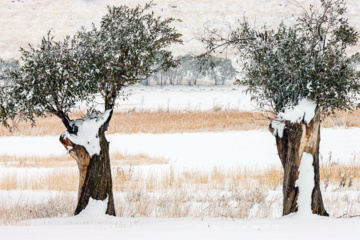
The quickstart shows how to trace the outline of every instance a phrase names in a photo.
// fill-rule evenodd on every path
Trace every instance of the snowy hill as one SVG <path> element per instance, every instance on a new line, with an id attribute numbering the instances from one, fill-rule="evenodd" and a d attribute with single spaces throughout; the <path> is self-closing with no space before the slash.
<path id="1" fill-rule="evenodd" d="M 50 29 L 57 39 L 61 39 L 66 35 L 71 35 L 82 26 L 90 26 L 91 22 L 98 24 L 101 18 L 106 12 L 106 5 L 118 5 L 122 4 L 133 6 L 139 3 L 143 4 L 150 1 L 139 0 L 24 0 L 1 0 L 0 9 L 0 59 L 19 58 L 19 47 L 26 47 L 28 43 L 36 45 Z M 203 51 L 203 47 L 195 38 L 203 33 L 204 25 L 226 29 L 229 25 L 234 27 L 237 19 L 242 18 L 244 12 L 250 20 L 259 25 L 277 25 L 283 18 L 285 22 L 293 20 L 292 13 L 302 11 L 285 0 L 248 0 L 244 1 L 228 0 L 219 1 L 215 0 L 155 0 L 156 5 L 154 11 L 164 17 L 174 17 L 183 20 L 175 26 L 183 35 L 184 42 L 183 46 L 176 46 L 175 52 L 179 55 L 190 53 L 199 53 Z M 355 26 L 360 24 L 360 2 L 356 0 L 348 0 L 348 15 L 351 23 Z M 311 0 L 297 0 L 305 6 L 311 3 L 319 6 L 319 1 Z M 358 50 L 360 46 L 356 46 L 352 51 Z"/>

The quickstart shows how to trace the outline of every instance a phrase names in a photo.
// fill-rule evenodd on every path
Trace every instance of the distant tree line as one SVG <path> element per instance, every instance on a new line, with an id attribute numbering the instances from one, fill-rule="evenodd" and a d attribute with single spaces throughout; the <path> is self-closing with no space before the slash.
<path id="1" fill-rule="evenodd" d="M 142 82 L 143 85 L 159 85 L 163 86 L 168 85 L 186 85 L 191 86 L 198 85 L 200 81 L 215 85 L 224 85 L 226 81 L 233 80 L 235 76 L 236 72 L 231 60 L 224 58 L 211 56 L 211 57 L 198 58 L 190 55 L 183 56 L 178 56 L 177 60 L 179 63 L 177 67 L 172 67 L 166 71 L 164 70 L 159 71 Z M 19 61 L 14 59 L 4 60 L 0 58 L 0 86 L 9 85 L 10 80 L 5 77 L 4 70 L 10 68 L 15 69 L 19 67 Z"/>
<path id="2" fill-rule="evenodd" d="M 198 85 L 200 81 L 205 81 L 210 84 L 219 85 L 224 85 L 226 81 L 231 80 L 235 77 L 236 71 L 232 64 L 231 60 L 223 58 L 211 56 L 211 57 L 198 58 L 190 55 L 176 57 L 179 63 L 177 67 L 173 67 L 165 71 L 165 70 L 158 71 L 158 72 L 142 82 L 143 85 L 186 85 L 191 86 Z"/>

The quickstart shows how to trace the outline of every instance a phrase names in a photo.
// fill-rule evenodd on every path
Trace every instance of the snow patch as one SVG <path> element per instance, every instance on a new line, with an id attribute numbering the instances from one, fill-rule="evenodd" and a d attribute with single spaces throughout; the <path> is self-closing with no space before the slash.
<path id="1" fill-rule="evenodd" d="M 284 121 L 288 121 L 292 123 L 298 123 L 302 121 L 303 119 L 306 124 L 308 124 L 312 120 L 315 115 L 316 104 L 314 101 L 307 99 L 303 99 L 299 101 L 298 105 L 297 105 L 293 107 L 288 107 L 282 112 L 278 113 L 278 114 L 275 119 L 271 122 L 271 126 L 274 130 L 274 135 L 278 134 L 279 137 L 282 138 L 285 126 Z"/>
<path id="2" fill-rule="evenodd" d="M 314 183 L 314 169 L 312 163 L 313 165 L 313 157 L 311 154 L 307 153 L 303 153 L 302 160 L 301 158 L 299 169 L 299 176 L 297 182 L 296 180 L 296 185 L 299 189 L 299 194 L 297 202 L 298 206 L 298 211 L 296 216 L 303 217 L 308 217 L 313 215 L 312 212 L 311 206 L 312 196 L 312 192 L 315 184 Z"/>
<path id="3" fill-rule="evenodd" d="M 85 218 L 89 220 L 95 220 L 100 218 L 98 217 L 107 216 L 105 217 L 109 216 L 105 214 L 106 212 L 108 201 L 108 197 L 104 200 L 95 200 L 90 197 L 88 204 L 84 210 L 80 212 L 77 216 L 74 217 L 79 218 Z"/>
<path id="4" fill-rule="evenodd" d="M 77 134 L 71 134 L 66 130 L 62 135 L 63 138 L 69 138 L 71 142 L 75 143 L 75 144 L 83 146 L 87 151 L 91 158 L 94 154 L 99 155 L 100 153 L 100 142 L 98 134 L 100 127 L 106 122 L 109 117 L 111 110 L 107 110 L 102 114 L 95 115 L 95 114 L 89 116 L 85 118 L 76 120 L 71 123 L 73 127 L 77 126 L 78 130 Z"/>
<path id="5" fill-rule="evenodd" d="M 303 119 L 306 124 L 307 124 L 312 120 L 315 114 L 316 105 L 314 101 L 307 99 L 303 99 L 295 106 L 286 108 L 285 111 L 278 114 L 277 118 L 285 121 L 289 121 L 292 123 L 298 123 L 302 121 Z"/>
<path id="6" fill-rule="evenodd" d="M 281 139 L 283 136 L 283 132 L 285 127 L 285 123 L 283 123 L 283 122 L 276 119 L 271 122 L 271 126 L 274 130 L 274 134 L 275 136 L 278 135 Z"/>

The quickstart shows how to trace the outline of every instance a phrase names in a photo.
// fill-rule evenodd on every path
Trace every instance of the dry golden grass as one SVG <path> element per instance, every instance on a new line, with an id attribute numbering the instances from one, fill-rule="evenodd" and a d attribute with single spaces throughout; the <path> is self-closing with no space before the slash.
<path id="1" fill-rule="evenodd" d="M 213 190 L 230 191 L 250 190 L 254 188 L 266 188 L 274 190 L 282 185 L 282 170 L 275 168 L 264 170 L 248 170 L 243 168 L 227 169 L 214 168 L 212 171 L 187 171 L 179 173 L 175 173 L 171 171 L 162 172 L 160 176 L 158 173 L 151 173 L 144 177 L 139 171 L 134 171 L 133 165 L 113 168 L 113 185 L 114 191 L 142 191 L 153 192 L 178 189 L 185 189 L 197 191 L 209 191 Z M 78 174 L 77 169 L 60 168 L 35 175 L 24 173 L 21 175 L 14 173 L 7 173 L 0 178 L 0 190 L 40 190 L 63 191 L 76 191 L 78 186 Z"/>
<path id="2" fill-rule="evenodd" d="M 39 167 L 43 168 L 64 167 L 75 167 L 76 163 L 74 159 L 69 155 L 59 156 L 49 156 L 45 157 L 33 156 L 21 157 L 5 155 L 0 155 L 0 165 L 2 165 L 8 167 Z"/>
<path id="3" fill-rule="evenodd" d="M 114 198 L 117 215 L 124 217 L 160 217 L 165 218 L 192 217 L 265 218 L 281 216 L 282 202 L 282 178 L 283 172 L 280 166 L 265 169 L 227 168 L 215 167 L 209 171 L 201 170 L 186 170 L 178 171 L 169 165 L 165 166 L 161 171 L 143 173 L 140 166 L 127 165 L 113 168 L 113 178 Z M 12 171 L 0 177 L 0 190 L 34 190 L 57 191 L 59 195 L 44 198 L 41 202 L 32 202 L 26 196 L 12 202 L 7 198 L 6 194 L 0 195 L 0 225 L 24 224 L 23 220 L 36 218 L 69 216 L 73 214 L 75 208 L 78 183 L 78 173 L 76 167 L 40 172 L 36 174 L 18 174 Z M 345 207 L 347 216 L 359 215 L 359 211 L 360 187 L 360 167 L 356 165 L 345 165 L 323 164 L 321 171 L 321 184 L 325 206 L 332 216 L 343 216 Z M 343 186 L 344 170 L 346 176 L 352 175 L 352 185 L 347 181 Z M 330 187 L 327 191 L 326 177 L 330 176 Z"/>
<path id="4" fill-rule="evenodd" d="M 213 191 L 194 192 L 185 188 L 168 190 L 154 193 L 137 189 L 121 192 L 114 192 L 114 199 L 117 216 L 124 217 L 147 217 L 170 218 L 188 217 L 197 218 L 253 218 L 277 218 L 281 216 L 282 210 L 282 190 L 268 191 L 272 189 L 260 188 L 255 187 L 249 190 Z M 30 222 L 24 220 L 39 218 L 64 217 L 73 215 L 76 205 L 77 200 L 77 195 L 75 191 L 70 192 L 62 191 L 53 196 L 53 194 L 45 195 L 41 201 L 35 200 L 28 196 L 21 196 L 12 200 L 11 197 L 2 194 L 0 212 L 0 225 L 25 225 Z M 345 191 L 327 191 L 323 196 L 325 207 L 332 217 L 348 217 L 355 216 L 360 214 L 360 192 L 348 191 L 345 187 Z"/>
<path id="5" fill-rule="evenodd" d="M 169 160 L 163 157 L 158 157 L 150 156 L 146 154 L 142 154 L 128 155 L 124 155 L 120 153 L 112 153 L 110 157 L 112 166 L 134 165 L 155 165 L 168 164 Z"/>
<path id="6" fill-rule="evenodd" d="M 265 118 L 263 114 L 257 112 L 253 113 L 249 112 L 241 112 L 232 110 L 226 111 L 189 112 L 168 112 L 164 111 L 148 112 L 115 113 L 109 127 L 108 134 L 119 133 L 167 133 L 190 132 L 217 131 L 240 130 L 268 129 L 269 120 Z M 11 133 L 5 128 L 0 125 L 0 136 L 23 135 L 29 136 L 56 135 L 60 135 L 65 129 L 58 117 L 52 117 L 37 119 L 37 126 L 32 129 L 29 122 L 23 122 L 19 124 L 17 131 Z M 351 113 L 345 112 L 337 112 L 333 115 L 326 118 L 322 121 L 322 127 L 328 128 L 335 127 L 360 127 L 360 108 Z M 81 117 L 82 113 L 73 113 L 71 117 L 73 120 Z"/>
<path id="7" fill-rule="evenodd" d="M 20 175 L 13 173 L 7 173 L 0 178 L 0 190 L 34 190 L 57 191 L 76 191 L 78 182 L 78 174 L 74 171 L 70 171 L 67 169 L 56 169 L 56 170 L 43 173 L 38 173 L 36 177 L 35 175 L 27 172 Z"/>
<path id="8" fill-rule="evenodd" d="M 322 120 L 321 126 L 326 128 L 341 127 L 360 127 L 360 108 L 355 110 L 351 112 L 341 111 L 336 111 L 335 114 L 329 116 Z"/>
<path id="9" fill-rule="evenodd" d="M 360 166 L 342 165 L 337 163 L 333 163 L 325 168 L 320 168 L 320 173 L 321 181 L 329 181 L 330 184 L 342 186 L 350 186 L 354 184 L 353 181 L 360 180 Z"/>
<path id="10" fill-rule="evenodd" d="M 337 162 L 333 162 L 331 154 L 330 153 L 328 161 L 324 162 L 320 168 L 320 179 L 324 184 L 325 189 L 330 185 L 334 186 L 338 189 L 345 187 L 351 187 L 358 184 L 360 180 L 360 162 L 358 156 L 354 155 L 352 161 L 346 164 L 342 164 Z"/>
<path id="11" fill-rule="evenodd" d="M 282 170 L 275 167 L 264 170 L 251 170 L 239 167 L 229 169 L 214 167 L 211 171 L 191 170 L 176 172 L 171 168 L 167 171 L 163 171 L 161 175 L 157 173 L 149 174 L 145 177 L 135 172 L 130 168 L 125 169 L 120 167 L 118 167 L 114 175 L 114 190 L 127 192 L 128 191 L 143 190 L 141 191 L 152 192 L 185 189 L 196 192 L 221 191 L 233 191 L 250 190 L 254 188 L 265 188 L 275 190 L 282 184 Z"/>
<path id="12" fill-rule="evenodd" d="M 33 167 L 44 168 L 67 167 L 77 167 L 75 160 L 69 155 L 44 157 L 34 156 L 21 157 L 5 155 L 0 155 L 0 166 L 2 165 L 8 167 Z M 168 164 L 168 159 L 161 157 L 154 157 L 144 154 L 128 155 L 124 155 L 120 153 L 113 153 L 110 157 L 112 166 L 133 165 L 142 165 L 163 164 Z"/>
<path id="13" fill-rule="evenodd" d="M 267 128 L 268 123 L 260 113 L 256 113 L 232 111 L 204 112 L 170 112 L 161 111 L 153 113 L 152 112 L 124 114 L 118 115 L 115 121 L 111 123 L 110 131 L 125 133 L 136 133 L 140 132 L 149 133 L 163 133 L 186 132 L 209 131 L 240 130 L 246 130 L 262 128 Z"/>
<path id="14" fill-rule="evenodd" d="M 190 170 L 180 172 L 176 172 L 170 166 L 168 170 L 162 171 L 160 175 L 156 172 L 143 175 L 141 171 L 134 169 L 134 165 L 113 166 L 113 183 L 114 191 L 118 191 L 125 192 L 138 190 L 139 191 L 154 192 L 178 189 L 186 189 L 197 192 L 200 191 L 232 191 L 249 190 L 257 188 L 273 190 L 280 189 L 282 185 L 283 172 L 280 167 L 273 167 L 265 169 L 248 169 L 240 167 L 228 169 L 215 167 L 210 171 Z M 78 182 L 78 173 L 76 168 L 61 168 L 41 173 L 36 176 L 24 174 L 20 176 L 14 173 L 10 173 L 6 174 L 0 178 L 0 190 L 11 190 L 15 189 L 28 190 L 77 191 Z M 321 182 L 326 185 L 330 184 L 334 186 L 345 187 L 351 187 L 360 182 L 360 166 L 340 165 L 333 164 L 328 166 L 321 168 Z"/>
<path id="15" fill-rule="evenodd" d="M 170 165 L 167 159 L 159 157 L 151 157 L 145 154 L 131 155 L 124 155 L 116 153 L 111 155 L 113 170 L 114 191 L 145 190 L 151 192 L 170 189 L 174 189 L 190 188 L 195 191 L 210 190 L 219 190 L 223 191 L 245 189 L 249 190 L 254 188 L 278 189 L 282 184 L 283 171 L 280 166 L 276 166 L 265 169 L 248 169 L 244 167 L 228 168 L 214 167 L 211 171 L 189 170 L 178 172 Z M 62 157 L 15 157 L 14 156 L 0 156 L 0 164 L 9 167 L 18 167 L 55 168 L 35 176 L 18 176 L 12 173 L 0 177 L 0 189 L 7 190 L 15 189 L 30 190 L 54 190 L 56 191 L 77 190 L 78 180 L 78 174 L 75 161 L 70 156 L 66 155 Z M 351 186 L 356 182 L 360 182 L 360 165 L 354 155 L 353 163 L 345 164 L 334 163 L 329 155 L 328 161 L 324 161 L 320 169 L 320 178 L 326 189 L 329 184 L 340 187 Z M 155 164 L 161 164 L 168 167 L 160 173 L 149 173 L 144 177 L 141 171 L 134 169 L 140 165 L 153 165 Z"/>
<path id="16" fill-rule="evenodd" d="M 240 112 L 236 111 L 202 112 L 173 112 L 159 111 L 157 112 L 142 112 L 120 113 L 115 113 L 108 129 L 108 134 L 119 133 L 164 133 L 187 132 L 210 131 L 239 130 L 264 129 L 268 127 L 268 122 L 260 113 Z M 65 129 L 60 120 L 56 117 L 52 116 L 47 118 L 37 119 L 36 127 L 31 128 L 30 123 L 23 122 L 19 124 L 17 132 L 11 133 L 4 127 L 0 126 L 0 136 L 21 135 L 60 135 Z M 71 115 L 72 119 L 81 118 L 81 113 L 76 113 Z"/>
<path id="17" fill-rule="evenodd" d="M 24 220 L 39 218 L 43 218 L 62 217 L 73 215 L 74 210 L 76 206 L 76 199 L 77 195 L 72 192 L 60 192 L 54 196 L 49 196 L 39 201 L 34 202 L 26 198 L 21 197 L 15 202 L 9 202 L 9 199 L 4 198 L 0 200 L 2 203 L 0 209 L 0 225 L 27 225 L 30 223 Z"/>

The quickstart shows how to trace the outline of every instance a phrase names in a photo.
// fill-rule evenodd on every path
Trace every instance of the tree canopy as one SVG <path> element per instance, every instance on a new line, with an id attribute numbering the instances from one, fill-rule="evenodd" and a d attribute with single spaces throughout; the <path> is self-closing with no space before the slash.
<path id="1" fill-rule="evenodd" d="M 113 109 L 123 87 L 141 81 L 161 69 L 166 69 L 177 64 L 168 48 L 171 44 L 182 43 L 181 35 L 170 25 L 178 19 L 170 18 L 162 19 L 151 12 L 152 2 L 142 7 L 131 8 L 126 6 L 108 7 L 108 13 L 102 18 L 99 29 L 93 24 L 90 30 L 83 28 L 72 37 L 68 36 L 62 41 L 55 41 L 50 33 L 42 39 L 41 44 L 36 47 L 29 45 L 29 49 L 21 49 L 21 65 L 19 69 L 7 71 L 6 75 L 11 81 L 10 86 L 1 88 L 0 97 L 0 118 L 3 125 L 11 127 L 14 120 L 28 120 L 35 124 L 35 118 L 53 114 L 60 118 L 69 132 L 74 132 L 68 115 L 78 102 L 92 102 L 95 94 L 101 94 L 105 104 L 104 110 Z"/>
<path id="2" fill-rule="evenodd" d="M 309 11 L 303 9 L 303 13 L 299 16 L 293 26 L 286 26 L 283 22 L 275 29 L 270 29 L 266 27 L 259 29 L 252 27 L 246 18 L 239 21 L 240 25 L 237 29 L 231 32 L 229 38 L 224 38 L 219 35 L 217 30 L 210 31 L 210 35 L 203 39 L 209 49 L 209 53 L 217 49 L 230 46 L 237 49 L 243 65 L 243 78 L 236 82 L 247 87 L 247 92 L 251 93 L 252 99 L 258 103 L 259 107 L 278 113 L 288 107 L 294 106 L 302 99 L 306 98 L 314 101 L 325 112 L 337 109 L 349 109 L 354 106 L 353 100 L 355 95 L 360 90 L 359 79 L 359 74 L 355 69 L 354 64 L 355 56 L 348 56 L 346 51 L 349 46 L 357 44 L 359 35 L 344 16 L 346 9 L 346 0 L 321 0 L 321 8 L 316 10 L 312 5 Z"/>

